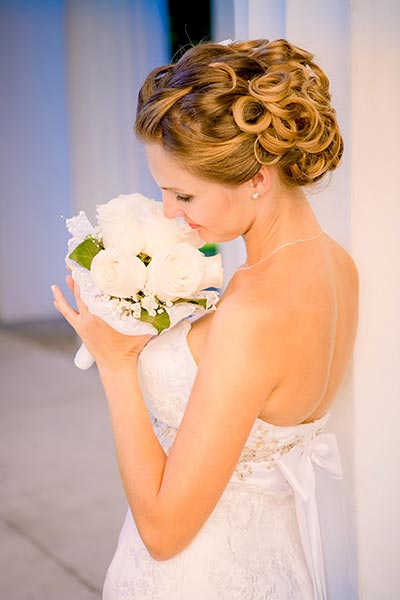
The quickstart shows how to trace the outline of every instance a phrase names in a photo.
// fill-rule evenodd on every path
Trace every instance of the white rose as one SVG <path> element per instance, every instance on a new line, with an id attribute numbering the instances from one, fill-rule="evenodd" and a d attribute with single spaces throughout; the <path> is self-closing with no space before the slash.
<path id="1" fill-rule="evenodd" d="M 222 283 L 222 272 L 220 256 L 210 257 L 205 257 L 201 251 L 189 243 L 182 242 L 173 245 L 165 252 L 154 255 L 148 267 L 148 281 L 154 294 L 162 301 L 173 301 L 179 298 L 190 298 L 206 287 L 215 286 Z"/>
<path id="2" fill-rule="evenodd" d="M 204 263 L 205 271 L 203 280 L 200 289 L 210 288 L 208 287 L 221 288 L 223 281 L 223 274 L 222 259 L 220 254 L 216 254 L 216 255 L 208 257 L 204 257 Z"/>
<path id="3" fill-rule="evenodd" d="M 101 251 L 93 258 L 90 270 L 93 281 L 98 288 L 107 294 L 121 298 L 126 298 L 134 296 L 139 290 L 143 289 L 147 279 L 147 269 L 143 262 L 137 257 L 130 254 L 125 254 L 114 248 L 107 248 Z"/>
<path id="4" fill-rule="evenodd" d="M 101 231 L 105 248 L 111 247 L 116 248 L 123 252 L 137 255 L 143 251 L 145 243 L 143 227 L 139 221 L 138 216 L 139 212 L 146 204 L 149 200 L 140 194 L 122 194 L 117 197 L 104 204 L 98 205 L 96 210 L 98 223 Z"/>
<path id="5" fill-rule="evenodd" d="M 170 219 L 166 218 L 163 213 L 162 203 L 160 201 L 153 200 L 141 207 L 140 214 L 140 219 L 143 224 L 145 240 L 144 252 L 152 257 L 157 253 L 166 251 L 171 246 L 176 243 L 186 242 L 198 248 L 204 245 L 204 241 L 200 237 L 197 231 L 191 229 L 181 218 Z"/>

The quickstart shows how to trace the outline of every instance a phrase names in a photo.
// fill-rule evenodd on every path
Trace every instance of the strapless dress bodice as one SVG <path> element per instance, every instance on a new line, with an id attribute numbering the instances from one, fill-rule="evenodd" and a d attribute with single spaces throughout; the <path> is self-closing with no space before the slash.
<path id="1" fill-rule="evenodd" d="M 197 372 L 197 366 L 188 344 L 187 336 L 192 324 L 189 319 L 185 319 L 160 335 L 151 339 L 141 352 L 138 367 L 141 386 L 150 415 L 158 438 L 164 449 L 168 454 L 183 417 Z M 231 482 L 260 486 L 271 492 L 270 486 L 266 485 L 266 476 L 273 471 L 279 459 L 296 446 L 306 446 L 322 432 L 330 416 L 327 415 L 317 421 L 285 427 L 271 424 L 261 419 L 256 419 L 242 452 L 238 463 L 232 476 Z M 274 476 L 274 487 L 276 492 L 292 492 L 285 479 L 281 479 L 281 486 L 277 486 Z"/>

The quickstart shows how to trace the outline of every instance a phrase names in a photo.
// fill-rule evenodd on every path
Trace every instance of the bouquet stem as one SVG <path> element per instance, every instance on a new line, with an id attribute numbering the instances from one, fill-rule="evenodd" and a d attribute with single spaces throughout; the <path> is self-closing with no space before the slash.
<path id="1" fill-rule="evenodd" d="M 87 370 L 93 365 L 95 361 L 93 357 L 89 352 L 84 344 L 82 343 L 75 356 L 74 361 L 75 366 L 76 366 L 82 370 Z"/>

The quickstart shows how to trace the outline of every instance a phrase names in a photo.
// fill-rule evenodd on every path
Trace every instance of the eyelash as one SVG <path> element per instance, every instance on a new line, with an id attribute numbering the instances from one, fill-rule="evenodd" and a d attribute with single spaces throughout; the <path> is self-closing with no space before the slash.
<path id="1" fill-rule="evenodd" d="M 177 194 L 176 196 L 176 200 L 179 202 L 190 202 L 191 198 L 190 196 L 185 196 Z"/>

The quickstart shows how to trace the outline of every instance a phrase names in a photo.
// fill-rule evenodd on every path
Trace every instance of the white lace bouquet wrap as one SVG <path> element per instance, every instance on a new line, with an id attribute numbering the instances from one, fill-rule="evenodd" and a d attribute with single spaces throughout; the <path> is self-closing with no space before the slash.
<path id="1" fill-rule="evenodd" d="M 197 232 L 181 219 L 167 219 L 163 214 L 161 202 L 146 197 L 138 193 L 120 195 L 106 203 L 96 206 L 97 225 L 93 226 L 83 211 L 65 222 L 71 237 L 68 241 L 68 251 L 65 261 L 70 268 L 73 280 L 78 283 L 82 299 L 91 313 L 97 315 L 116 330 L 127 335 L 160 334 L 181 320 L 196 313 L 214 310 L 219 299 L 219 290 L 223 281 L 223 273 L 221 255 L 206 256 L 201 250 L 204 244 Z M 95 362 L 83 343 L 74 357 L 75 366 L 86 370 Z"/>

